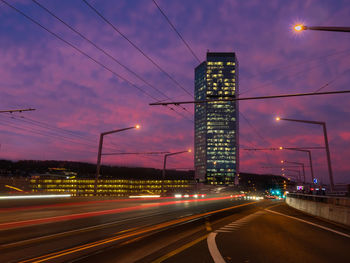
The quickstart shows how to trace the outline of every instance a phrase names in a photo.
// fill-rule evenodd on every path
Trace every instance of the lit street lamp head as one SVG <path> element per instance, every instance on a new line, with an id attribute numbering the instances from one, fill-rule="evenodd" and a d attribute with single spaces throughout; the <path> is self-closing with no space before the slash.
<path id="1" fill-rule="evenodd" d="M 188 149 L 189 154 L 191 152 L 193 151 L 190 149 Z"/>
<path id="2" fill-rule="evenodd" d="M 276 117 L 275 119 L 276 121 L 280 121 L 280 117 Z"/>
<path id="3" fill-rule="evenodd" d="M 281 160 L 282 165 L 284 162 L 284 160 Z"/>
<path id="4" fill-rule="evenodd" d="M 305 26 L 301 24 L 298 24 L 293 27 L 295 31 L 299 32 L 305 30 Z"/>
<path id="5" fill-rule="evenodd" d="M 141 128 L 139 127 L 141 126 L 137 124 L 135 127 L 137 129 Z"/>
<path id="6" fill-rule="evenodd" d="M 279 150 L 283 150 L 283 147 L 281 146 L 280 145 Z"/>

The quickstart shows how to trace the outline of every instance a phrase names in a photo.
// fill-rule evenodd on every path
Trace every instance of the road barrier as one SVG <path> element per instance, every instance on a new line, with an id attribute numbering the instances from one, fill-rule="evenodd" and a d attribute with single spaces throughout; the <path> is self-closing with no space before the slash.
<path id="1" fill-rule="evenodd" d="M 286 198 L 286 203 L 290 206 L 297 209 L 310 214 L 316 216 L 335 222 L 350 226 L 350 198 L 342 197 L 321 196 L 313 195 L 298 194 L 294 193 L 289 193 Z"/>

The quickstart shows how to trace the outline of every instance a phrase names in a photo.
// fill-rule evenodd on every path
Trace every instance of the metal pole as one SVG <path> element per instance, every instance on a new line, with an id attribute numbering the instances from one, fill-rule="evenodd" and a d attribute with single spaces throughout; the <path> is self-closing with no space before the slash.
<path id="1" fill-rule="evenodd" d="M 182 151 L 171 153 L 166 154 L 164 155 L 164 159 L 162 175 L 161 193 L 162 195 L 164 192 L 164 184 L 166 169 L 166 160 L 168 156 L 176 155 L 188 152 L 191 152 L 191 150 L 186 150 L 188 151 Z"/>
<path id="2" fill-rule="evenodd" d="M 297 170 L 284 168 L 282 169 L 288 171 L 297 172 L 298 174 L 298 178 L 297 176 L 298 180 L 299 181 L 301 182 L 300 170 L 299 169 Z"/>
<path id="3" fill-rule="evenodd" d="M 136 128 L 138 129 L 140 125 L 136 125 L 136 126 L 120 129 L 104 132 L 100 134 L 99 146 L 98 151 L 97 161 L 96 170 L 95 181 L 94 190 L 94 194 L 97 195 L 97 188 L 98 180 L 100 173 L 101 157 L 102 153 L 103 141 L 103 137 L 106 135 L 123 131 Z"/>
<path id="4" fill-rule="evenodd" d="M 303 174 L 303 180 L 304 178 L 303 183 L 305 184 L 306 183 L 305 174 L 305 168 L 304 164 L 302 164 Z"/>
<path id="5" fill-rule="evenodd" d="M 296 171 L 298 172 L 298 181 L 301 182 L 301 179 L 300 170 Z"/>
<path id="6" fill-rule="evenodd" d="M 290 148 L 286 147 L 285 149 L 283 146 L 283 149 L 290 150 L 298 151 L 303 152 L 309 153 L 308 154 L 310 166 L 311 175 L 312 179 L 312 183 L 314 180 L 314 175 L 312 161 L 311 155 L 311 151 L 309 150 L 307 150 L 299 148 Z M 326 147 L 321 147 L 322 149 Z"/>
<path id="7" fill-rule="evenodd" d="M 335 32 L 350 32 L 350 27 L 332 27 L 316 26 L 303 26 L 303 29 L 308 30 L 324 31 Z"/>
<path id="8" fill-rule="evenodd" d="M 165 154 L 164 157 L 163 167 L 162 176 L 161 192 L 162 195 L 164 192 L 164 182 L 165 178 L 166 166 L 166 162 L 168 154 Z"/>
<path id="9" fill-rule="evenodd" d="M 312 179 L 312 184 L 314 181 L 314 174 L 312 162 L 311 151 L 307 151 L 309 157 L 310 167 Z"/>
<path id="10" fill-rule="evenodd" d="M 329 174 L 330 188 L 332 192 L 334 189 L 334 185 L 333 174 L 332 170 L 330 154 L 329 147 L 328 139 L 327 135 L 326 124 L 325 122 L 315 121 L 300 120 L 284 118 L 279 118 L 279 120 L 284 120 L 289 121 L 306 123 L 322 125 L 324 134 L 325 144 L 327 157 L 328 169 Z"/>
<path id="11" fill-rule="evenodd" d="M 97 164 L 96 171 L 95 179 L 94 192 L 96 196 L 97 194 L 97 185 L 100 172 L 101 157 L 102 153 L 103 139 L 104 135 L 102 132 L 100 135 L 99 144 L 97 160 Z"/>
<path id="12" fill-rule="evenodd" d="M 304 184 L 306 180 L 305 179 L 305 167 L 304 163 L 294 162 L 292 162 L 284 160 L 281 162 L 285 163 L 296 164 L 301 165 L 303 169 L 303 172 Z"/>
<path id="13" fill-rule="evenodd" d="M 327 159 L 328 165 L 329 177 L 330 181 L 330 185 L 331 191 L 334 191 L 334 187 L 333 174 L 332 170 L 330 154 L 329 147 L 327 132 L 326 127 L 326 123 L 322 123 L 323 128 L 324 136 L 326 147 Z"/>

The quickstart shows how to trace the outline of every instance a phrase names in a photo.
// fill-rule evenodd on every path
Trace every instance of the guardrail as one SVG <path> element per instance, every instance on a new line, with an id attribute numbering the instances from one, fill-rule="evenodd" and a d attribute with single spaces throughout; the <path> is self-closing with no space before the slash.
<path id="1" fill-rule="evenodd" d="M 290 206 L 294 208 L 315 216 L 346 225 L 350 226 L 350 198 L 344 197 L 323 196 L 313 195 L 300 194 L 296 193 L 287 193 L 286 203 Z"/>
<path id="2" fill-rule="evenodd" d="M 288 193 L 287 196 L 300 199 L 311 201 L 318 202 L 340 206 L 350 207 L 350 198 L 346 197 L 327 196 L 319 195 L 311 195 L 295 193 Z"/>

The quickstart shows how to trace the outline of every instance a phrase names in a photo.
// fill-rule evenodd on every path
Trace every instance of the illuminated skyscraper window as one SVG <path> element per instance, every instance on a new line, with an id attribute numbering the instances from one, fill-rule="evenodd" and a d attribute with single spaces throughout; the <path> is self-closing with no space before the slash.
<path id="1" fill-rule="evenodd" d="M 238 101 L 218 102 L 208 102 L 204 104 L 195 104 L 195 169 L 196 177 L 205 181 L 210 184 L 221 184 L 226 185 L 234 183 L 234 179 L 238 172 L 239 164 L 238 115 Z M 195 70 L 195 100 L 226 99 L 235 98 L 238 93 L 238 62 L 235 53 L 218 53 L 208 52 L 206 61 L 200 64 Z"/>

